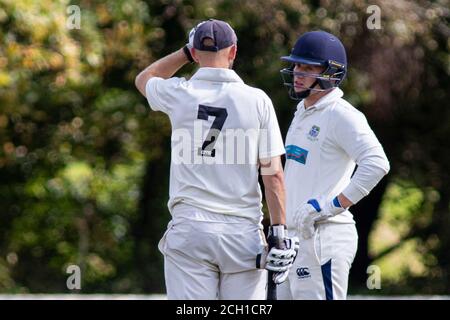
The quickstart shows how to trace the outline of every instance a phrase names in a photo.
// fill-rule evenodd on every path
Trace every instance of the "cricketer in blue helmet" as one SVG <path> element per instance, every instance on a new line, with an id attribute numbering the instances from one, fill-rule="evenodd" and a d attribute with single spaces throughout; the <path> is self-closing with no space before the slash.
<path id="1" fill-rule="evenodd" d="M 343 92 L 339 87 L 347 73 L 347 60 L 345 47 L 337 37 L 324 31 L 312 31 L 304 34 L 298 39 L 289 56 L 283 56 L 282 60 L 291 63 L 290 67 L 281 70 L 282 77 L 291 97 L 299 102 L 285 141 L 286 155 L 285 173 L 286 193 L 286 214 L 289 236 L 297 236 L 301 239 L 299 253 L 289 273 L 288 279 L 278 288 L 278 299 L 346 299 L 349 272 L 357 250 L 357 232 L 353 218 L 349 208 L 367 195 L 390 169 L 388 161 L 382 146 L 371 129 L 364 115 L 343 98 Z"/>

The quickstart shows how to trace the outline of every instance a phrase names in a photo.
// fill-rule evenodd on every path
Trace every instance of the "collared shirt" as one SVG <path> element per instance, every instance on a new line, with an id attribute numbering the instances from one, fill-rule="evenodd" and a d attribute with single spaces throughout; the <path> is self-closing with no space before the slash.
<path id="1" fill-rule="evenodd" d="M 286 138 L 286 154 L 285 177 L 287 196 L 286 214 L 288 227 L 293 228 L 293 216 L 298 208 L 310 199 L 315 198 L 324 202 L 330 201 L 341 192 L 353 203 L 357 203 L 360 199 L 367 195 L 378 182 L 389 170 L 389 163 L 381 145 L 369 125 L 364 115 L 342 98 L 343 92 L 339 88 L 335 88 L 329 93 L 321 98 L 313 105 L 305 109 L 303 100 L 299 103 Z M 328 220 L 329 222 L 346 223 L 354 223 L 353 217 L 349 211 L 344 212 Z M 352 177 L 356 164 L 358 168 Z"/>
<path id="2" fill-rule="evenodd" d="M 274 109 L 271 100 L 263 91 L 246 85 L 233 70 L 218 68 L 201 68 L 189 80 L 174 77 L 166 80 L 156 77 L 150 79 L 146 85 L 146 95 L 152 110 L 165 112 L 169 116 L 172 126 L 172 142 L 169 208 L 172 214 L 175 205 L 181 202 L 213 212 L 245 217 L 259 223 L 262 217 L 261 192 L 258 182 L 258 159 L 269 158 L 284 154 L 284 146 Z"/>

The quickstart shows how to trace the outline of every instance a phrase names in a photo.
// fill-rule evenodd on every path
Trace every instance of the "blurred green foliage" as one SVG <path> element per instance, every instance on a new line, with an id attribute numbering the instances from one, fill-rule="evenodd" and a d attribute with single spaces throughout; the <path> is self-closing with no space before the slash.
<path id="1" fill-rule="evenodd" d="M 420 292 L 424 281 L 430 280 L 425 292 L 450 292 L 450 237 L 447 231 L 450 226 L 449 204 L 450 200 L 450 112 L 448 106 L 450 64 L 449 51 L 449 1 L 381 1 L 213 0 L 181 0 L 54 1 L 0 0 L 0 292 L 66 292 L 66 267 L 72 263 L 82 266 L 82 292 L 163 292 L 162 258 L 156 247 L 169 219 L 166 203 L 168 199 L 168 165 L 170 158 L 170 123 L 164 114 L 149 111 L 147 104 L 134 87 L 134 77 L 151 62 L 183 46 L 189 30 L 200 21 L 212 17 L 228 21 L 236 30 L 239 40 L 235 69 L 247 83 L 262 88 L 273 99 L 283 133 L 287 130 L 295 108 L 281 84 L 279 70 L 284 66 L 278 57 L 288 54 L 298 35 L 309 30 L 322 29 L 333 33 L 343 40 L 349 55 L 349 75 L 344 84 L 347 99 L 365 113 L 384 146 L 391 162 L 390 184 L 382 208 L 382 220 L 395 236 L 391 242 L 373 243 L 373 259 L 393 245 L 413 240 L 432 272 L 402 272 L 403 287 Z M 366 25 L 368 5 L 381 7 L 381 30 L 369 30 Z M 78 5 L 81 10 L 81 29 L 67 29 L 68 5 Z M 196 66 L 188 65 L 178 75 L 188 77 Z"/>

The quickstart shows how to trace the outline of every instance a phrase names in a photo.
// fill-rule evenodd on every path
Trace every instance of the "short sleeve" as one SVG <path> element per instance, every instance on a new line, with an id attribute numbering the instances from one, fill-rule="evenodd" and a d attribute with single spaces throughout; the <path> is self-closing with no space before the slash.
<path id="1" fill-rule="evenodd" d="M 158 77 L 152 77 L 147 81 L 146 88 L 146 96 L 149 104 L 152 110 L 157 111 L 161 111 L 167 114 L 170 114 L 173 108 L 177 103 L 177 90 L 182 84 L 185 80 L 184 78 L 180 78 L 174 77 L 169 79 L 165 79 Z"/>
<path id="2" fill-rule="evenodd" d="M 259 142 L 259 159 L 270 158 L 284 154 L 285 150 L 283 141 L 278 123 L 276 114 L 271 100 L 267 97 L 264 101 L 265 112 L 263 118 L 261 122 Z"/>

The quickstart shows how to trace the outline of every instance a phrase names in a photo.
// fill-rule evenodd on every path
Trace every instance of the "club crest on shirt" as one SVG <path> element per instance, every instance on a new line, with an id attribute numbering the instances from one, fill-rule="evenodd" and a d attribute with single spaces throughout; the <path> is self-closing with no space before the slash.
<path id="1" fill-rule="evenodd" d="M 313 125 L 308 134 L 307 133 L 307 138 L 311 141 L 318 141 L 318 138 L 317 138 L 320 132 L 320 127 Z"/>

